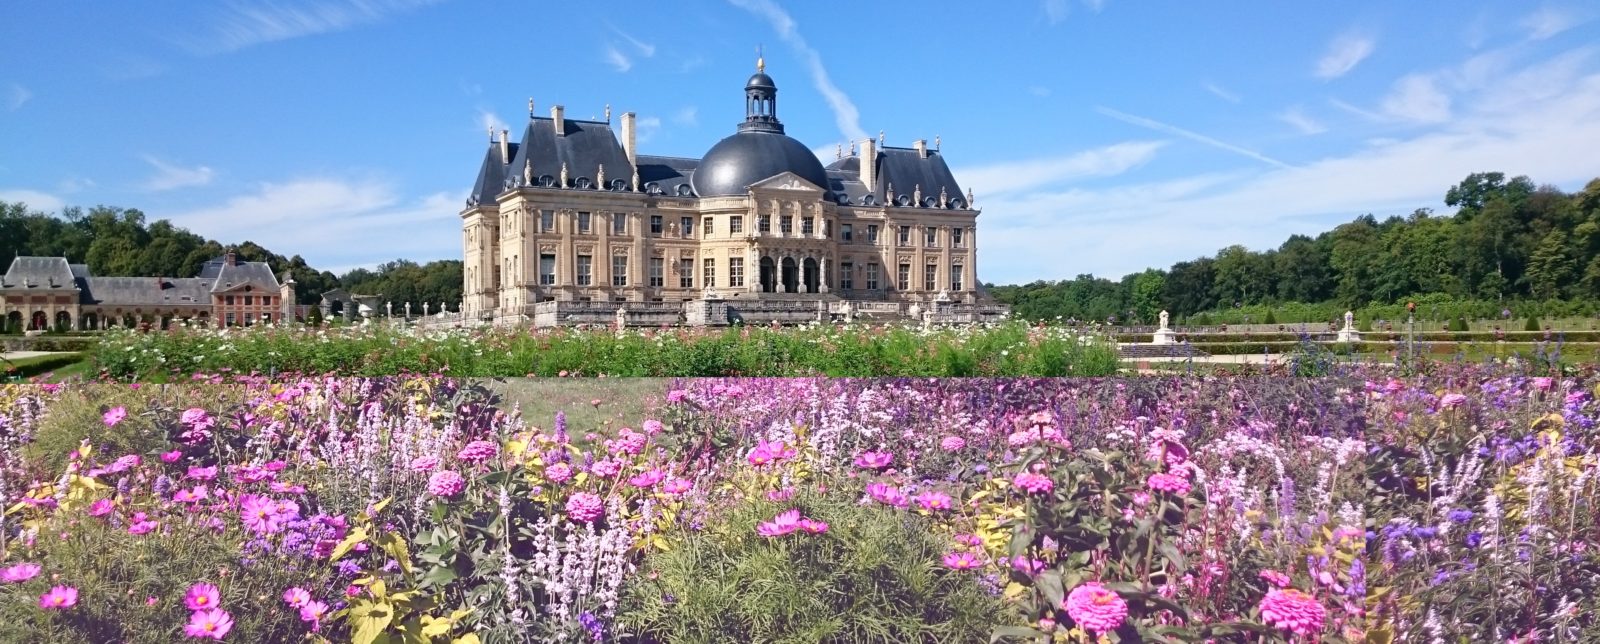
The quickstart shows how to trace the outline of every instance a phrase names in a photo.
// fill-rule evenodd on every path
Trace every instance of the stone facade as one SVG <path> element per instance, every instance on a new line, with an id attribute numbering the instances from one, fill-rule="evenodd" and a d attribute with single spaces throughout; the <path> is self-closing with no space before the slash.
<path id="1" fill-rule="evenodd" d="M 16 257 L 0 281 L 0 319 L 28 331 L 59 330 L 95 330 L 113 327 L 133 327 L 144 322 L 161 329 L 180 322 L 219 327 L 272 323 L 296 319 L 294 282 L 290 278 L 281 283 L 264 262 L 237 262 L 232 252 L 206 263 L 199 278 L 146 277 L 94 277 L 84 264 L 69 264 L 64 257 Z"/>
<path id="2" fill-rule="evenodd" d="M 714 147 L 703 160 L 638 155 L 633 139 L 633 114 L 622 115 L 622 140 L 613 136 L 608 122 L 569 120 L 558 105 L 547 118 L 530 115 L 522 142 L 512 143 L 504 130 L 489 148 L 473 194 L 461 215 L 463 227 L 465 318 L 510 323 L 590 319 L 601 309 L 627 308 L 630 318 L 642 307 L 688 310 L 683 303 L 718 299 L 736 310 L 759 301 L 794 301 L 811 321 L 837 301 L 879 302 L 903 314 L 911 303 L 931 304 L 942 297 L 945 307 L 992 307 L 975 274 L 978 209 L 961 193 L 938 150 L 921 141 L 911 148 L 889 148 L 869 139 L 824 169 L 805 146 L 783 135 L 776 117 L 776 88 L 763 71 L 747 84 L 747 119 L 738 133 Z M 703 320 L 705 307 L 692 307 L 694 314 L 679 316 L 684 324 Z M 722 185 L 707 187 L 718 174 Z"/>

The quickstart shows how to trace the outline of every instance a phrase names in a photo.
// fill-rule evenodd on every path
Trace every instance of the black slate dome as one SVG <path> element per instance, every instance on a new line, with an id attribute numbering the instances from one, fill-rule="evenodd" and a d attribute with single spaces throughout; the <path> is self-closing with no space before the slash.
<path id="1" fill-rule="evenodd" d="M 829 186 L 826 171 L 817 156 L 801 142 L 784 134 L 764 131 L 741 131 L 718 142 L 706 154 L 691 178 L 691 184 L 696 194 L 703 197 L 747 194 L 749 185 L 786 172 L 791 172 L 824 190 Z"/>
<path id="2" fill-rule="evenodd" d="M 776 89 L 775 83 L 771 77 L 763 72 L 758 72 L 747 81 L 746 88 L 769 88 Z"/>

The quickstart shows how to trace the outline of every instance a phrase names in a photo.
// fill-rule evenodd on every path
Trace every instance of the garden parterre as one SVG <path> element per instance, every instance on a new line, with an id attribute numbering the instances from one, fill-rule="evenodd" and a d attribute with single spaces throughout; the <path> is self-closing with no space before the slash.
<path id="1" fill-rule="evenodd" d="M 435 378 L 238 378 L 224 385 L 15 386 L 0 390 L 0 640 L 85 642 L 196 639 L 284 641 L 893 641 L 1342 641 L 1585 641 L 1600 634 L 1595 618 L 1595 377 L 1543 378 L 1461 363 L 1402 381 L 1378 371 L 1328 378 L 1030 379 L 690 379 L 665 382 L 660 402 L 623 427 L 569 425 L 563 417 L 526 417 L 472 381 Z"/>

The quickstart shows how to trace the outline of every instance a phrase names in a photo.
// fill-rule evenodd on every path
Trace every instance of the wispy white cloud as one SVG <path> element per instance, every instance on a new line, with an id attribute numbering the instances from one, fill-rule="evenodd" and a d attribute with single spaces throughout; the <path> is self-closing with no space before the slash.
<path id="1" fill-rule="evenodd" d="M 5 98 L 5 103 L 7 107 L 8 111 L 15 111 L 19 109 L 33 97 L 33 93 L 29 89 L 19 84 L 13 83 L 8 86 Z"/>
<path id="2" fill-rule="evenodd" d="M 142 187 L 150 191 L 164 191 L 187 187 L 195 187 L 209 184 L 214 179 L 215 171 L 204 165 L 187 168 L 167 163 L 151 155 L 146 155 L 142 158 L 156 169 L 156 174 L 143 182 Z"/>
<path id="3" fill-rule="evenodd" d="M 1327 127 L 1305 113 L 1302 107 L 1297 105 L 1289 108 L 1278 115 L 1279 119 L 1295 128 L 1300 133 L 1306 135 L 1313 135 L 1322 133 L 1327 131 Z"/>
<path id="4" fill-rule="evenodd" d="M 1545 6 L 1519 20 L 1519 25 L 1527 31 L 1529 40 L 1543 40 L 1568 30 L 1577 25 L 1589 19 L 1573 10 L 1549 6 Z"/>
<path id="5" fill-rule="evenodd" d="M 58 191 L 70 194 L 79 192 L 96 187 L 97 183 L 91 179 L 87 178 L 74 176 L 61 181 L 58 185 Z"/>
<path id="6" fill-rule="evenodd" d="M 1236 104 L 1240 103 L 1242 99 L 1239 95 L 1220 86 L 1212 82 L 1207 81 L 1202 84 L 1203 88 L 1210 93 L 1228 102 Z"/>
<path id="7" fill-rule="evenodd" d="M 672 122 L 677 125 L 684 127 L 694 127 L 698 125 L 698 110 L 697 106 L 690 105 L 679 109 L 672 115 Z"/>
<path id="8" fill-rule="evenodd" d="M 1162 141 L 1130 141 L 1069 155 L 1003 162 L 980 166 L 954 169 L 954 173 L 962 183 L 986 194 L 1003 194 L 1031 189 L 1042 185 L 1075 179 L 1116 176 L 1147 162 L 1167 143 Z"/>
<path id="9" fill-rule="evenodd" d="M 618 73 L 627 73 L 633 66 L 631 59 L 619 49 L 613 45 L 607 44 L 605 48 L 604 57 L 606 62 L 614 68 Z"/>
<path id="10" fill-rule="evenodd" d="M 271 2 L 250 5 L 234 2 L 227 5 L 210 29 L 210 33 L 202 37 L 181 39 L 180 43 L 195 53 L 206 54 L 230 52 L 261 44 L 341 31 L 360 26 L 380 22 L 392 16 L 435 3 L 440 0 L 340 0 L 317 2 L 297 1 L 289 2 Z"/>
<path id="11" fill-rule="evenodd" d="M 1374 111 L 1362 108 L 1345 101 L 1338 99 L 1330 99 L 1329 103 L 1335 107 L 1374 122 L 1379 122 L 1387 120 L 1385 116 Z"/>
<path id="12" fill-rule="evenodd" d="M 0 201 L 11 203 L 25 203 L 30 211 L 49 212 L 59 212 L 65 205 L 62 199 L 54 195 L 37 190 L 18 188 L 0 188 Z"/>
<path id="13" fill-rule="evenodd" d="M 1068 0 L 1041 0 L 1041 8 L 1044 13 L 1047 20 L 1052 24 L 1057 24 L 1065 20 L 1070 13 L 1070 5 Z"/>
<path id="14" fill-rule="evenodd" d="M 1248 149 L 1188 130 L 1154 120 L 1125 113 L 1106 107 L 1097 107 L 1096 110 L 1102 114 L 1124 122 L 1149 129 L 1179 136 L 1210 146 L 1237 154 L 1279 167 L 1288 168 L 1288 164 Z"/>
<path id="15" fill-rule="evenodd" d="M 641 57 L 648 58 L 653 57 L 656 52 L 656 47 L 654 44 L 642 41 L 617 27 L 609 22 L 607 22 L 608 27 L 615 33 L 631 44 L 638 52 Z"/>
<path id="16" fill-rule="evenodd" d="M 650 141 L 660 130 L 662 126 L 662 121 L 660 117 L 655 116 L 637 117 L 635 126 L 637 139 L 640 144 Z"/>
<path id="17" fill-rule="evenodd" d="M 501 130 L 509 130 L 509 126 L 495 112 L 483 109 L 478 109 L 478 117 L 479 129 L 490 134 L 491 139 Z"/>
<path id="18" fill-rule="evenodd" d="M 1051 95 L 1051 90 L 1046 87 L 1038 85 L 1028 86 L 1028 92 L 1033 95 L 1039 97 L 1047 97 Z"/>
<path id="19" fill-rule="evenodd" d="M 164 73 L 167 69 L 166 65 L 154 59 L 141 55 L 122 55 L 116 57 L 112 60 L 102 64 L 101 69 L 106 77 L 115 81 L 130 81 L 154 77 Z"/>
<path id="20" fill-rule="evenodd" d="M 1329 44 L 1327 52 L 1317 61 L 1315 69 L 1316 78 L 1331 79 L 1340 77 L 1351 71 L 1374 51 L 1376 42 L 1373 37 L 1350 31 L 1337 37 Z"/>
<path id="21" fill-rule="evenodd" d="M 1397 80 L 1390 92 L 1382 101 L 1383 114 L 1394 119 L 1421 124 L 1433 124 L 1445 122 L 1451 118 L 1451 98 L 1439 89 L 1433 76 L 1425 74 L 1410 74 Z"/>
<path id="22" fill-rule="evenodd" d="M 809 46 L 799 32 L 797 24 L 787 12 L 771 0 L 729 0 L 733 5 L 762 17 L 805 62 L 817 91 L 822 94 L 834 114 L 837 127 L 848 139 L 864 139 L 867 135 L 860 125 L 859 111 L 847 95 L 832 82 L 818 52 Z"/>

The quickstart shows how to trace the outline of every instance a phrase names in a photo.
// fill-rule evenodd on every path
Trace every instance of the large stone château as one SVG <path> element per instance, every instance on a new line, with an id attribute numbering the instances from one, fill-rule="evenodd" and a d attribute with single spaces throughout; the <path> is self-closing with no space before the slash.
<path id="1" fill-rule="evenodd" d="M 71 264 L 65 257 L 15 257 L 0 281 L 0 317 L 12 328 L 31 330 L 97 330 L 115 326 L 127 328 L 146 322 L 157 329 L 181 322 L 206 326 L 227 327 L 293 321 L 296 315 L 294 281 L 286 275 L 282 283 L 265 262 L 238 261 L 232 251 L 203 264 L 199 277 L 96 277 L 85 264 Z"/>
<path id="2" fill-rule="evenodd" d="M 605 121 L 569 119 L 558 104 L 544 117 L 531 112 L 520 141 L 511 141 L 507 130 L 491 141 L 462 217 L 464 260 L 464 312 L 467 319 L 545 325 L 611 321 L 615 316 L 643 324 L 811 321 L 837 315 L 914 316 L 935 312 L 942 321 L 983 319 L 1005 314 L 980 287 L 976 271 L 977 209 L 955 180 L 939 148 L 919 140 L 910 148 L 889 147 L 868 138 L 826 167 L 806 145 L 786 135 L 778 116 L 777 87 L 760 62 L 744 88 L 745 118 L 735 133 L 717 143 L 700 159 L 644 155 L 637 150 L 635 114 L 622 114 L 620 140 L 611 130 L 609 106 Z"/>

